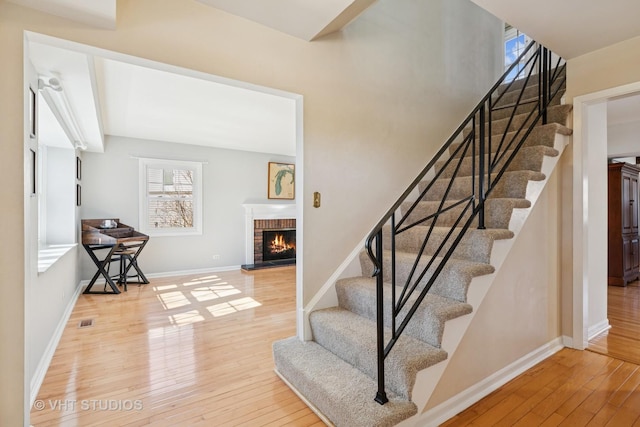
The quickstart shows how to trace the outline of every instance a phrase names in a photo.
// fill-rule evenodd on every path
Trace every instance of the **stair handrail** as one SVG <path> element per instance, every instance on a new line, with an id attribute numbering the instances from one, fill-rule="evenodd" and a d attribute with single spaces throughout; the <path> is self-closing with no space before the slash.
<path id="1" fill-rule="evenodd" d="M 384 361 L 436 280 L 465 234 L 477 217 L 479 230 L 485 228 L 484 210 L 487 199 L 538 122 L 547 123 L 547 108 L 566 82 L 566 63 L 558 56 L 554 65 L 552 52 L 533 40 L 482 99 L 372 230 L 366 240 L 366 250 L 374 266 L 372 277 L 376 277 L 377 378 L 378 388 L 375 399 L 381 405 L 388 401 L 385 389 L 385 370 Z M 407 279 L 403 285 L 399 296 L 396 295 L 396 258 L 395 239 L 397 235 L 421 224 L 430 225 Z M 453 168 L 447 187 L 435 211 L 423 217 L 415 218 L 414 211 L 448 168 Z M 385 254 L 382 236 L 387 225 L 390 240 L 391 296 L 390 319 L 391 339 L 385 341 L 384 272 Z M 458 207 L 462 210 L 429 260 L 423 256 L 437 222 L 441 216 L 453 213 Z M 455 179 L 469 150 L 472 154 L 470 191 L 468 196 L 453 200 L 448 199 Z M 512 108 L 503 134 L 492 135 L 492 112 Z M 429 183 L 413 201 L 404 214 L 398 214 L 398 209 L 411 202 L 411 196 L 429 173 L 433 174 Z M 500 105 L 504 95 L 514 89 L 519 91 L 515 102 Z M 523 99 L 526 89 L 535 85 L 539 86 L 536 99 Z M 527 114 L 526 119 L 517 129 L 511 130 L 515 115 Z M 431 275 L 413 302 L 409 305 L 424 278 L 431 269 Z M 494 153 L 492 142 L 493 138 L 500 139 Z M 515 76 L 508 82 L 509 77 L 515 69 Z M 470 127 L 470 132 L 465 136 L 465 130 Z M 436 172 L 435 165 L 442 163 Z"/>

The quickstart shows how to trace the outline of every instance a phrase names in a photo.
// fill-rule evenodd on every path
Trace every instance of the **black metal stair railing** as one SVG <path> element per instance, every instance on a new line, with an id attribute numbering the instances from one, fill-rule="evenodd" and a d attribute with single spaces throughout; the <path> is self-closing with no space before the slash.
<path id="1" fill-rule="evenodd" d="M 375 400 L 381 404 L 386 403 L 384 360 L 392 349 L 466 232 L 477 219 L 477 228 L 485 229 L 485 202 L 535 126 L 538 122 L 547 123 L 547 107 L 565 84 L 565 62 L 560 58 L 555 59 L 550 51 L 536 42 L 531 42 L 519 57 L 484 97 L 371 232 L 366 241 L 366 248 L 374 266 L 373 276 L 377 278 L 377 364 L 378 388 Z M 396 283 L 396 236 L 418 225 L 429 226 L 407 279 L 402 283 Z M 471 180 L 467 196 L 455 200 L 448 199 L 455 180 L 466 157 L 471 157 Z M 416 209 L 433 188 L 435 181 L 448 179 L 444 193 L 435 210 L 420 218 Z M 446 214 L 450 217 L 457 210 L 461 210 L 446 235 L 432 255 L 426 255 L 425 251 L 439 220 Z M 503 133 L 493 135 L 492 122 L 494 112 L 507 109 L 502 114 L 507 124 Z M 391 285 L 391 308 L 385 308 L 383 287 L 385 280 L 383 268 L 387 264 L 391 270 L 386 281 Z M 384 310 L 391 310 L 390 339 L 385 340 Z M 411 198 L 427 175 L 431 180 L 417 198 Z M 384 259 L 383 233 L 389 240 L 389 260 Z M 516 67 L 520 68 L 514 79 L 508 82 L 507 77 Z M 515 116 L 522 118 L 524 113 L 526 119 L 516 126 Z M 442 176 L 445 170 L 453 171 L 447 179 Z M 505 98 L 507 93 L 516 100 L 512 102 Z M 436 171 L 435 167 L 437 162 L 441 165 Z M 417 294 L 414 302 L 409 301 Z M 418 287 L 425 280 L 424 287 Z M 403 206 L 403 213 L 398 213 Z"/>

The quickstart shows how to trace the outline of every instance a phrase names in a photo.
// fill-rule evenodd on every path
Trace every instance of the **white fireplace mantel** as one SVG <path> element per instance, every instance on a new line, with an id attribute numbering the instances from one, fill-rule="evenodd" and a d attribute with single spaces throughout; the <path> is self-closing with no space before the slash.
<path id="1" fill-rule="evenodd" d="M 241 205 L 245 208 L 245 226 L 246 242 L 245 246 L 246 250 L 245 256 L 246 264 L 254 264 L 254 220 L 267 219 L 292 219 L 296 218 L 296 204 L 255 203 Z"/>

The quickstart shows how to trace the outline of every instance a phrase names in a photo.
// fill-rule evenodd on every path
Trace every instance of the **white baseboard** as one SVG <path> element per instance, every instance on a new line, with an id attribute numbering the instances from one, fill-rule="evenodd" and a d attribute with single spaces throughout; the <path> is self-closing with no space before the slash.
<path id="1" fill-rule="evenodd" d="M 71 314 L 81 292 L 84 287 L 81 281 L 77 286 L 63 313 L 63 314 L 39 362 L 31 379 L 30 386 L 30 408 L 35 401 L 46 374 L 47 371 Z"/>
<path id="2" fill-rule="evenodd" d="M 609 319 L 606 319 L 594 325 L 589 327 L 587 337 L 588 335 L 588 340 L 590 340 L 601 333 L 611 328 L 611 326 L 608 320 Z"/>
<path id="3" fill-rule="evenodd" d="M 181 276 L 197 274 L 203 274 L 219 272 L 239 270 L 242 267 L 239 265 L 235 265 L 231 266 L 227 266 L 210 268 L 197 269 L 185 270 L 173 271 L 154 273 L 144 273 L 147 278 L 159 278 L 177 276 Z M 80 284 L 82 286 L 87 286 L 91 280 L 82 280 Z"/>
<path id="4" fill-rule="evenodd" d="M 232 266 L 228 266 L 209 268 L 187 270 L 183 270 L 175 271 L 145 274 L 146 278 L 157 278 L 188 275 L 197 274 L 202 274 L 220 272 L 238 270 L 242 267 L 239 265 L 234 265 Z"/>
<path id="5" fill-rule="evenodd" d="M 573 338 L 570 336 L 563 335 L 561 338 L 562 339 L 562 343 L 564 347 L 573 348 L 575 348 L 573 344 Z"/>
<path id="6" fill-rule="evenodd" d="M 321 420 L 324 423 L 329 427 L 334 427 L 330 420 L 314 405 L 296 388 L 276 369 L 273 370 L 279 378 L 308 406 Z"/>
<path id="7" fill-rule="evenodd" d="M 451 398 L 419 415 L 411 425 L 415 426 L 426 427 L 436 426 L 448 420 L 465 409 L 471 406 L 497 389 L 543 360 L 554 354 L 563 348 L 562 337 L 558 337 L 550 342 L 538 348 L 502 369 Z"/>

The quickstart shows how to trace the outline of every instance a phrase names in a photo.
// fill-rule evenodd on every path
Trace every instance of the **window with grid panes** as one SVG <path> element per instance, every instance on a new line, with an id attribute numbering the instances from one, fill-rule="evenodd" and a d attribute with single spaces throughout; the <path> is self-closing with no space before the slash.
<path id="1" fill-rule="evenodd" d="M 174 235 L 201 234 L 202 203 L 201 196 L 202 167 L 200 162 L 192 162 L 148 159 L 140 159 L 140 229 L 143 233 L 151 235 Z"/>

